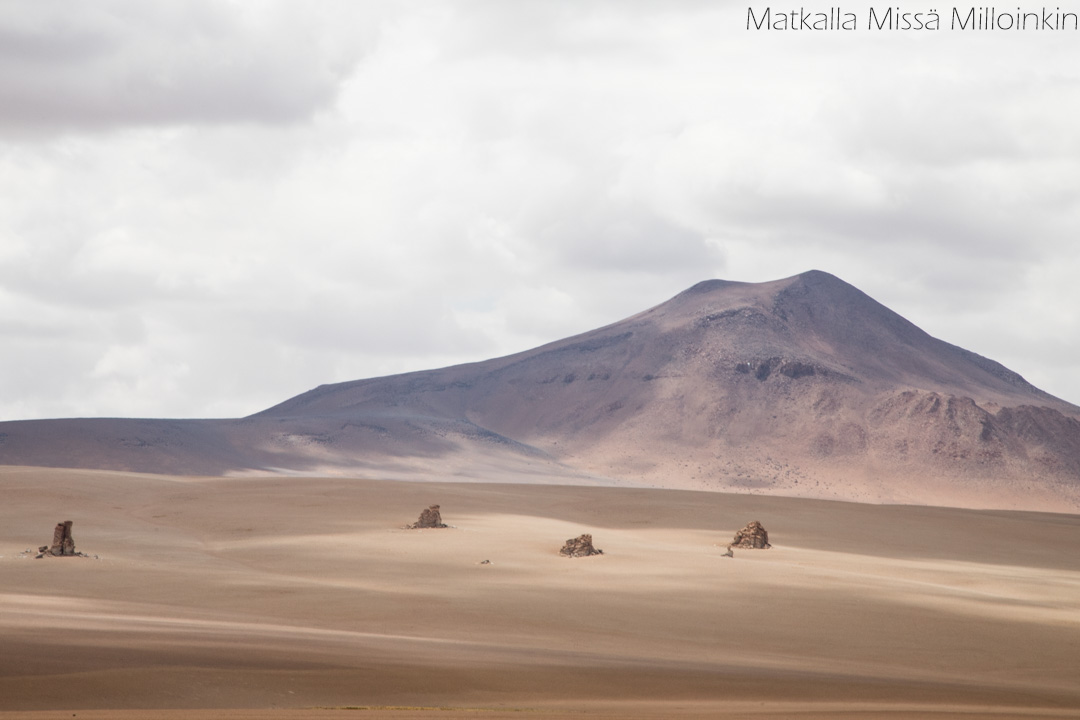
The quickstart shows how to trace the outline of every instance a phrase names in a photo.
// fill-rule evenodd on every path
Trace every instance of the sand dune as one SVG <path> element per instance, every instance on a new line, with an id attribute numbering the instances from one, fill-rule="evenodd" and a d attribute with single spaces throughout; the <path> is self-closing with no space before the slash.
<path id="1" fill-rule="evenodd" d="M 200 478 L 8 467 L 0 470 L 0 717 L 177 717 L 168 711 L 229 710 L 233 717 L 354 717 L 346 711 L 315 708 L 378 707 L 355 717 L 457 717 L 482 708 L 485 716 L 662 717 L 928 717 L 1071 717 L 1080 711 L 1077 652 L 1080 647 L 1080 516 L 859 504 L 668 490 L 532 485 L 427 483 L 335 478 Z M 49 541 L 54 523 L 71 518 L 78 549 L 99 557 L 33 560 L 22 551 Z M 721 557 L 735 530 L 754 518 L 767 526 L 774 548 Z M 604 555 L 570 560 L 557 554 L 564 539 L 590 531 Z M 403 530 L 431 503 L 441 503 L 446 530 Z M 453 707 L 458 711 L 394 710 L 389 707 Z"/>

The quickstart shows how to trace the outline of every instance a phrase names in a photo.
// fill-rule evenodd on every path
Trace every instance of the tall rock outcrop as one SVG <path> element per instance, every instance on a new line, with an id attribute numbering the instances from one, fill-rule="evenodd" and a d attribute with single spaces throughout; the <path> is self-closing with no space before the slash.
<path id="1" fill-rule="evenodd" d="M 51 546 L 42 546 L 39 548 L 40 556 L 46 555 L 53 556 L 74 556 L 78 554 L 75 549 L 75 544 L 72 535 L 72 531 L 73 521 L 68 520 L 58 523 L 54 530 L 53 540 Z"/>

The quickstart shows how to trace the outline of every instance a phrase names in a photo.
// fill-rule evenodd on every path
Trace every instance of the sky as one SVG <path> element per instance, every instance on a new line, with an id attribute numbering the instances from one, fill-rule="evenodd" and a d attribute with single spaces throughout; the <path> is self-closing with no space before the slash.
<path id="1" fill-rule="evenodd" d="M 232 0 L 99 0 L 95 2 L 0 0 L 0 420 L 60 417 L 236 417 L 248 415 L 321 384 L 489 359 L 606 325 L 662 302 L 704 278 L 765 282 L 817 268 L 841 277 L 937 337 L 1002 362 L 1048 392 L 1080 404 L 1080 31 L 950 31 L 947 5 L 904 5 L 904 11 L 940 12 L 941 31 L 872 30 L 865 27 L 868 5 L 805 3 L 807 11 L 856 11 L 856 31 L 747 30 L 748 8 L 786 12 L 800 7 L 689 0 L 320 0 L 312 3 Z"/>

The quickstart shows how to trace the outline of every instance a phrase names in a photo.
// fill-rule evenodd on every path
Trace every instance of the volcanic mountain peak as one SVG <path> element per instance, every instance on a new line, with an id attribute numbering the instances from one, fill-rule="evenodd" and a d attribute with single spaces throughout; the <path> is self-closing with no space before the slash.
<path id="1" fill-rule="evenodd" d="M 851 285 L 826 272 L 813 270 L 782 280 L 753 284 L 713 280 L 701 282 L 669 301 L 635 317 L 643 319 L 652 318 L 669 331 L 692 324 L 708 329 L 708 344 L 715 349 L 722 345 L 728 352 L 744 355 L 743 361 L 758 365 L 776 356 L 821 364 L 860 382 L 889 386 L 909 386 L 967 393 L 987 402 L 1016 402 L 1018 393 L 1034 401 L 1061 405 L 1060 401 L 1033 387 L 1018 374 L 989 359 L 937 339 Z"/>
<path id="2" fill-rule="evenodd" d="M 804 346 L 825 340 L 831 344 L 859 342 L 868 344 L 888 338 L 910 344 L 929 337 L 914 325 L 849 284 L 825 272 L 814 270 L 772 282 L 752 283 L 711 280 L 701 282 L 660 305 L 601 330 L 634 324 L 636 320 L 649 322 L 666 331 L 693 326 L 707 330 L 713 335 L 739 333 L 738 339 L 751 345 L 769 342 L 783 346 Z"/>
<path id="3" fill-rule="evenodd" d="M 1024 402 L 1069 407 L 1027 383 L 1021 376 L 991 360 L 936 339 L 854 287 L 828 273 L 814 270 L 785 279 L 758 284 L 708 279 L 659 305 L 611 325 L 502 358 L 428 371 L 321 386 L 253 416 L 289 416 L 379 410 L 420 405 L 437 417 L 448 411 L 455 417 L 478 411 L 477 401 L 491 396 L 500 385 L 519 401 L 530 396 L 523 388 L 562 382 L 573 405 L 600 400 L 592 391 L 604 386 L 605 396 L 636 392 L 625 386 L 643 380 L 683 378 L 686 393 L 718 390 L 713 384 L 718 374 L 748 373 L 763 380 L 775 371 L 793 377 L 811 376 L 864 385 L 866 393 L 913 388 L 971 396 L 978 401 L 1008 406 Z M 447 409 L 446 398 L 460 398 Z M 500 402 L 511 398 L 496 393 Z"/>

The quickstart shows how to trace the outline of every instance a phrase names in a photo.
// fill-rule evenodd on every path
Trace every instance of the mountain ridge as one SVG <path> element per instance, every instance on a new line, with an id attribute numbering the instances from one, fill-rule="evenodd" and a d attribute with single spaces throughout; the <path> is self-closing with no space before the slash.
<path id="1" fill-rule="evenodd" d="M 1002 364 L 936 338 L 840 278 L 815 270 L 762 284 L 708 279 L 653 307 L 609 325 L 500 358 L 430 370 L 321 385 L 242 419 L 212 421 L 114 421 L 110 432 L 101 421 L 66 421 L 67 442 L 82 446 L 82 453 L 47 452 L 48 421 L 29 433 L 30 426 L 0 422 L 0 462 L 112 464 L 113 469 L 198 473 L 276 472 L 496 478 L 509 475 L 553 479 L 925 504 L 1025 506 L 1080 510 L 1080 409 L 1039 389 Z"/>

